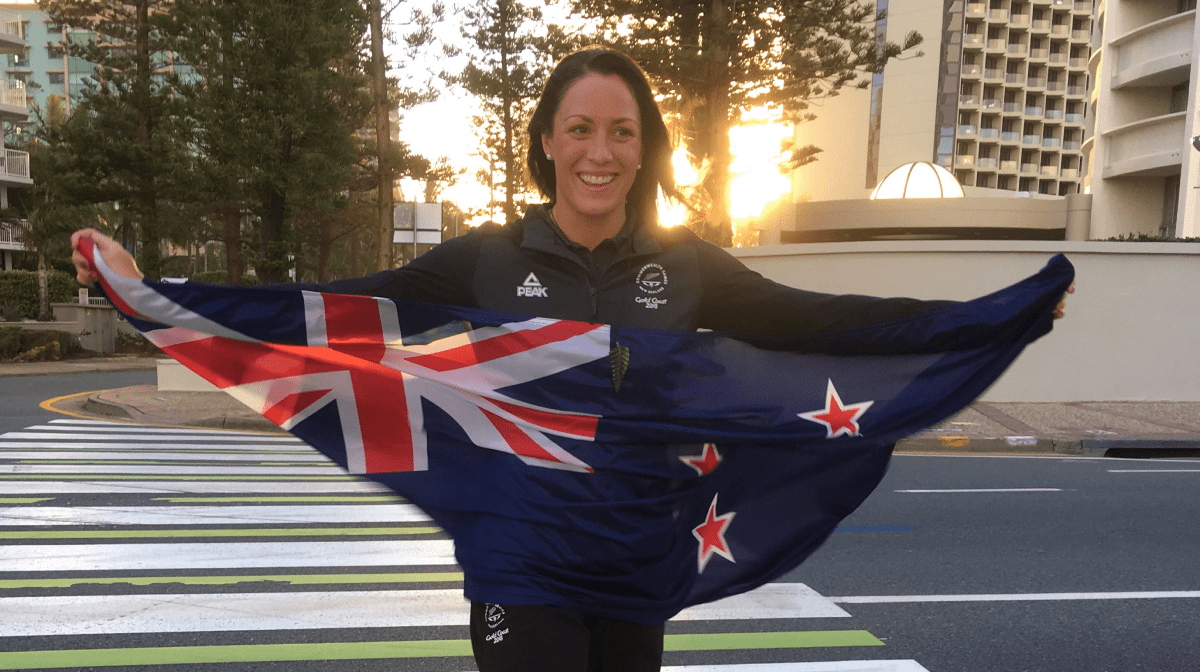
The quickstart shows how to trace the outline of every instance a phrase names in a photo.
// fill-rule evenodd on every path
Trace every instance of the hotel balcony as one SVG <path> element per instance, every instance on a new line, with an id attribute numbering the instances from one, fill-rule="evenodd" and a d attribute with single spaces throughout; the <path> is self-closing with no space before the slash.
<path id="1" fill-rule="evenodd" d="M 1195 21 L 1196 10 L 1191 10 L 1144 25 L 1112 40 L 1109 48 L 1115 51 L 1111 76 L 1113 89 L 1136 86 L 1142 87 L 1173 84 L 1187 80 L 1192 57 L 1192 39 Z"/>
<path id="2" fill-rule="evenodd" d="M 19 80 L 0 79 L 0 119 L 8 121 L 27 121 L 29 116 L 25 83 Z"/>
<path id="3" fill-rule="evenodd" d="M 7 149 L 4 152 L 4 159 L 0 167 L 0 185 L 9 186 L 31 186 L 34 182 L 30 179 L 29 164 L 29 153 L 23 151 Z"/>
<path id="4" fill-rule="evenodd" d="M 1112 129 L 1101 134 L 1104 140 L 1104 166 L 1102 177 L 1109 178 L 1130 175 L 1162 175 L 1177 172 L 1183 160 L 1182 152 L 1187 145 L 1185 138 L 1187 112 L 1179 112 L 1141 120 Z"/>
<path id="5" fill-rule="evenodd" d="M 1059 174 L 1059 167 L 1054 165 L 1043 165 L 1040 169 L 1040 173 L 1042 176 L 1053 177 L 1057 177 Z"/>
<path id="6" fill-rule="evenodd" d="M 968 3 L 966 6 L 966 11 L 965 13 L 967 17 L 976 18 L 981 18 L 986 16 L 987 12 L 985 3 Z"/>
<path id="7" fill-rule="evenodd" d="M 1000 131 L 996 128 L 981 128 L 979 131 L 979 138 L 983 140 L 994 140 L 1000 138 Z"/>
<path id="8" fill-rule="evenodd" d="M 1021 133 L 1014 131 L 1002 131 L 1000 138 L 1001 142 L 1021 142 Z"/>
<path id="9" fill-rule="evenodd" d="M 979 77 L 982 73 L 982 66 L 977 63 L 973 63 L 969 64 L 963 64 L 961 68 L 961 76 L 965 78 L 972 78 Z"/>
<path id="10" fill-rule="evenodd" d="M 0 10 L 0 54 L 24 54 L 27 45 L 24 40 L 21 29 L 22 20 L 20 15 L 15 12 Z"/>

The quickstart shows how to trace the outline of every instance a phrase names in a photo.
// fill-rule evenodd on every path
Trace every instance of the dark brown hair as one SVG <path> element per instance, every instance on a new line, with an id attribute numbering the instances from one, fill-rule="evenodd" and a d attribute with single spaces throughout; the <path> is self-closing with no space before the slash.
<path id="1" fill-rule="evenodd" d="M 553 162 L 548 159 L 542 145 L 542 135 L 552 133 L 554 117 L 568 88 L 585 75 L 593 73 L 620 77 L 627 85 L 639 108 L 642 143 L 641 166 L 627 196 L 627 202 L 637 215 L 639 223 L 657 223 L 657 196 L 660 187 L 667 195 L 677 195 L 674 181 L 670 138 L 647 77 L 640 67 L 628 56 L 618 51 L 602 47 L 589 47 L 571 54 L 562 59 L 548 78 L 528 126 L 529 144 L 527 163 L 531 177 L 542 193 L 552 201 L 556 199 L 556 176 Z"/>

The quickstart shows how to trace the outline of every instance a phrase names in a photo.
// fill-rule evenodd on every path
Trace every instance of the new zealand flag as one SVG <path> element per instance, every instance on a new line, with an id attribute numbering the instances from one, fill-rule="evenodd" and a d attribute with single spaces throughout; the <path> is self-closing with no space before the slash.
<path id="1" fill-rule="evenodd" d="M 1036 275 L 995 294 L 880 325 L 774 343 L 751 344 L 722 334 L 654 331 L 502 314 L 462 308 L 275 288 L 226 287 L 127 280 L 114 274 L 84 239 L 106 293 L 122 313 L 164 351 L 352 472 L 382 483 L 422 508 L 453 537 L 469 600 L 507 604 L 546 604 L 633 622 L 660 623 L 686 607 L 753 589 L 797 567 L 870 494 L 885 473 L 894 441 L 957 413 L 993 382 L 1027 345 L 1050 330 L 1054 307 L 1074 278 L 1073 266 L 1060 254 Z"/>

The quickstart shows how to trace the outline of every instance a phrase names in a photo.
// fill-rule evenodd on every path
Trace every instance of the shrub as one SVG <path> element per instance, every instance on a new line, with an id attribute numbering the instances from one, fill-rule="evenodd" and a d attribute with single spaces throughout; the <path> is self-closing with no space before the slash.
<path id="1" fill-rule="evenodd" d="M 35 271 L 15 271 L 0 271 L 0 303 L 6 319 L 10 312 L 10 307 L 26 316 L 37 316 L 39 312 L 38 299 L 38 277 Z M 49 274 L 49 298 L 51 303 L 70 302 L 75 296 L 78 285 L 73 276 L 65 272 L 53 270 Z"/>
<path id="2" fill-rule="evenodd" d="M 0 327 L 0 360 L 27 361 L 41 361 L 61 359 L 78 351 L 80 347 L 76 338 L 68 332 L 55 331 L 28 330 L 17 327 Z"/>

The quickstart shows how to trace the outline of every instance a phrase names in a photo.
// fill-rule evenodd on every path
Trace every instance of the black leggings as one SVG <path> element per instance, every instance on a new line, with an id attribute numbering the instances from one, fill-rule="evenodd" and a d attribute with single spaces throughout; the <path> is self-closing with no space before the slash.
<path id="1" fill-rule="evenodd" d="M 470 628 L 473 651 L 480 672 L 659 672 L 662 661 L 664 625 L 649 626 L 584 615 L 567 609 L 548 606 L 516 606 L 472 603 Z"/>

